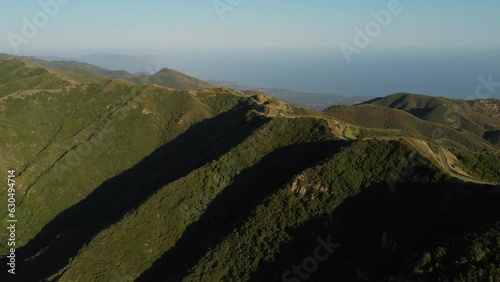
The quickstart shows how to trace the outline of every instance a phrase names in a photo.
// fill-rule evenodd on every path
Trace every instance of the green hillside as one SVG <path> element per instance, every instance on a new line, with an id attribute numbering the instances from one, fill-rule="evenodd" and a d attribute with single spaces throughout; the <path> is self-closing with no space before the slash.
<path id="1" fill-rule="evenodd" d="M 58 68 L 59 74 L 15 58 L 0 62 L 0 72 L 8 75 L 10 69 L 23 71 L 8 81 L 9 91 L 32 90 L 31 95 L 9 95 L 0 99 L 0 171 L 16 169 L 17 281 L 298 281 L 418 281 L 422 279 L 469 279 L 473 281 L 494 281 L 499 270 L 497 230 L 500 223 L 498 160 L 497 148 L 471 132 L 461 132 L 443 124 L 420 119 L 404 111 L 375 105 L 330 108 L 325 114 L 293 106 L 257 92 L 242 92 L 225 88 L 217 88 L 173 71 L 163 70 L 158 75 L 163 83 L 152 82 L 154 76 L 135 82 L 92 72 L 98 79 L 74 81 L 75 74 L 83 74 L 79 68 Z M 314 253 L 320 241 L 335 243 L 322 251 L 323 257 L 310 272 L 304 264 Z M 3 242 L 0 246 L 1 264 L 6 265 L 11 248 Z M 444 130 L 439 142 L 430 135 L 435 127 Z M 7 202 L 7 190 L 0 191 L 0 200 Z M 303 273 L 292 272 L 294 265 L 301 265 Z M 9 281 L 5 270 L 0 276 L 0 281 Z M 472 252 L 475 258 L 460 260 Z M 2 222 L 6 223 L 7 214 L 1 214 Z"/>
<path id="2" fill-rule="evenodd" d="M 391 95 L 378 101 L 352 106 L 333 106 L 325 110 L 324 113 L 341 121 L 361 127 L 359 137 L 370 137 L 380 135 L 381 130 L 385 131 L 384 137 L 409 137 L 424 140 L 429 144 L 433 155 L 441 154 L 442 147 L 449 151 L 449 156 L 445 156 L 446 162 L 451 162 L 451 170 L 466 176 L 470 175 L 489 182 L 500 183 L 500 162 L 498 162 L 500 150 L 493 145 L 498 145 L 496 132 L 489 132 L 479 135 L 465 129 L 450 127 L 445 122 L 433 121 L 433 119 L 425 120 L 429 115 L 422 117 L 415 116 L 415 109 L 419 108 L 421 113 L 424 109 L 429 113 L 437 114 L 436 105 L 448 99 L 439 98 L 405 94 L 406 95 Z M 468 104 L 464 101 L 456 100 L 456 104 Z M 385 106 L 378 105 L 383 101 Z M 484 104 L 481 100 L 475 103 Z"/>
<path id="3" fill-rule="evenodd" d="M 401 276 L 408 276 L 417 281 L 417 279 L 430 281 L 443 280 L 447 277 L 453 276 L 462 281 L 494 281 L 500 277 L 500 260 L 498 254 L 498 246 L 500 246 L 500 224 L 498 222 L 491 227 L 480 231 L 468 232 L 450 238 L 439 246 L 420 255 L 416 263 L 412 264 L 410 270 L 410 274 L 406 273 Z"/>
<path id="4" fill-rule="evenodd" d="M 59 89 L 70 85 L 71 84 L 55 74 L 50 72 L 46 69 L 38 67 L 32 67 L 27 63 L 18 59 L 2 60 L 0 58 L 0 98 L 19 91 L 28 91 L 27 95 L 37 90 L 46 90 Z"/>
<path id="5" fill-rule="evenodd" d="M 48 61 L 36 59 L 31 58 L 32 61 L 42 66 L 61 74 L 69 79 L 81 82 L 101 82 L 107 79 L 125 78 L 129 78 L 135 76 L 127 71 L 113 71 L 105 69 L 89 64 L 72 61 Z"/>
<path id="6" fill-rule="evenodd" d="M 472 149 L 477 150 L 486 150 L 492 147 L 489 143 L 485 142 L 481 137 L 466 131 L 458 131 L 441 123 L 431 122 L 418 118 L 404 111 L 370 104 L 364 104 L 355 106 L 333 106 L 325 110 L 324 113 L 345 122 L 363 127 L 381 129 L 398 130 L 397 135 L 402 136 L 408 136 L 421 138 L 424 137 L 432 141 L 436 141 L 445 138 Z"/>
<path id="7" fill-rule="evenodd" d="M 408 94 L 403 94 L 392 95 L 382 98 L 378 98 L 364 103 L 403 110 L 423 120 L 441 123 L 453 128 L 462 130 L 466 130 L 481 137 L 489 131 L 496 131 L 500 130 L 500 99 L 486 99 L 469 101 L 439 97 L 434 97 L 422 95 Z"/>
<path id="8" fill-rule="evenodd" d="M 168 68 L 165 68 L 152 75 L 145 75 L 133 77 L 127 79 L 136 83 L 145 83 L 154 84 L 162 86 L 179 90 L 192 90 L 198 88 L 205 88 L 214 87 L 208 83 L 198 79 Z"/>
<path id="9" fill-rule="evenodd" d="M 211 88 L 216 86 L 193 77 L 171 69 L 165 68 L 152 75 L 146 74 L 135 74 L 122 70 L 117 71 L 109 70 L 85 63 L 73 61 L 50 61 L 39 59 L 32 57 L 22 57 L 5 54 L 0 54 L 0 59 L 5 61 L 16 60 L 24 62 L 32 66 L 38 66 L 66 80 L 79 83 L 95 83 L 104 82 L 109 79 L 124 79 L 139 84 L 154 84 L 177 90 L 191 90 L 199 88 Z M 15 73 L 13 78 L 17 78 L 18 73 Z"/>

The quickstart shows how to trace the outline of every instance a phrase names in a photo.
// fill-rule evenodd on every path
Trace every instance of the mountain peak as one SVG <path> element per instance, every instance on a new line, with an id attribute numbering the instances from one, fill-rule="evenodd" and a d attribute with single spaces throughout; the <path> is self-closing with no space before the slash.
<path id="1" fill-rule="evenodd" d="M 143 83 L 148 83 L 155 84 L 166 87 L 181 90 L 192 90 L 198 88 L 209 88 L 213 86 L 206 82 L 191 76 L 185 74 L 175 70 L 167 68 L 164 68 L 150 76 L 143 76 Z"/>

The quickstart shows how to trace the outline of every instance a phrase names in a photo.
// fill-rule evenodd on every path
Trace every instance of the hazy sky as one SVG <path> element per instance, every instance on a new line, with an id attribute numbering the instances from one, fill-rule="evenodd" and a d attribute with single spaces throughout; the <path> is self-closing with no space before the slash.
<path id="1" fill-rule="evenodd" d="M 68 4 L 60 5 L 59 11 L 49 18 L 47 24 L 39 29 L 31 39 L 22 35 L 23 17 L 33 23 L 33 16 L 43 10 L 38 1 L 17 0 L 13 1 L 2 1 L 0 23 L 0 52 L 15 53 L 10 43 L 14 34 L 24 37 L 24 41 L 19 44 L 19 54 L 28 54 L 41 51 L 76 50 L 102 50 L 136 48 L 210 48 L 279 49 L 283 48 L 308 50 L 313 49 L 338 49 L 341 42 L 353 43 L 355 26 L 362 28 L 374 17 L 369 12 L 385 9 L 390 1 L 344 0 L 241 0 L 239 4 L 223 14 L 223 20 L 216 11 L 213 0 L 69 0 Z M 417 1 L 401 0 L 402 12 L 392 16 L 391 22 L 371 41 L 370 49 L 466 49 L 479 50 L 500 49 L 499 29 L 500 25 L 500 0 L 473 1 L 467 0 Z M 219 3 L 239 2 L 236 0 L 220 0 Z M 43 15 L 38 14 L 40 23 L 44 20 Z M 40 0 L 44 3 L 57 0 Z"/>

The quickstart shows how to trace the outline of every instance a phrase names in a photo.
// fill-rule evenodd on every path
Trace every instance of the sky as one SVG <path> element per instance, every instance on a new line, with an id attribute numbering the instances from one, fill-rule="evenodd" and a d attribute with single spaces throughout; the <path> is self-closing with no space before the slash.
<path id="1" fill-rule="evenodd" d="M 18 0 L 14 1 L 2 1 L 0 23 L 0 52 L 27 54 L 44 52 L 121 50 L 172 49 L 289 49 L 293 50 L 338 49 L 342 42 L 353 45 L 356 27 L 364 29 L 367 23 L 373 20 L 372 12 L 386 10 L 391 1 L 337 0 L 137 0 Z M 392 14 L 390 22 L 371 41 L 369 48 L 387 50 L 433 49 L 442 50 L 491 50 L 500 49 L 499 25 L 500 0 L 473 1 L 459 0 L 432 1 L 428 0 L 400 0 L 401 10 L 398 14 Z M 34 24 L 36 15 L 41 26 L 34 35 L 28 34 L 32 39 L 23 35 L 24 18 Z M 59 8 L 46 21 L 40 13 L 44 11 L 40 3 L 48 3 L 57 1 Z M 17 47 L 13 48 L 12 40 Z"/>
<path id="2" fill-rule="evenodd" d="M 288 89 L 303 92 L 316 92 L 355 95 L 385 96 L 399 91 L 461 98 L 473 96 L 479 77 L 493 76 L 495 81 L 500 81 L 500 0 L 470 1 L 466 0 L 196 0 L 18 0 L 0 2 L 0 53 L 36 56 L 52 56 L 86 62 L 110 69 L 124 69 L 130 71 L 153 72 L 167 66 L 205 80 L 230 81 L 250 86 Z M 124 54 L 123 59 L 117 61 L 112 57 L 101 57 L 100 54 Z"/>

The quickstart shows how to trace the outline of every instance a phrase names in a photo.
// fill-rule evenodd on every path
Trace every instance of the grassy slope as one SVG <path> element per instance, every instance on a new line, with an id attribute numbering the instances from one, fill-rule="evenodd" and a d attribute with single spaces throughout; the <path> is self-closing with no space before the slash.
<path id="1" fill-rule="evenodd" d="M 50 72 L 43 68 L 29 66 L 27 63 L 17 59 L 11 59 L 9 60 L 0 60 L 0 98 L 18 91 L 27 90 L 55 89 L 59 89 L 69 85 L 69 83 L 60 77 Z"/>
<path id="2" fill-rule="evenodd" d="M 208 83 L 198 79 L 176 71 L 171 69 L 165 68 L 152 75 L 140 76 L 129 78 L 128 79 L 136 83 L 146 83 L 155 84 L 166 87 L 181 90 L 191 90 L 199 88 L 205 88 L 212 87 L 212 85 Z"/>
<path id="3" fill-rule="evenodd" d="M 188 93 L 173 91 L 154 87 L 129 85 L 119 82 L 111 82 L 99 85 L 91 85 L 85 91 L 75 90 L 55 95 L 45 94 L 32 96 L 23 100 L 9 98 L 3 102 L 8 109 L 14 109 L 17 103 L 29 102 L 28 107 L 19 107 L 22 111 L 2 111 L 3 120 L 18 122 L 8 124 L 4 138 L 11 136 L 3 144 L 9 144 L 9 152 L 5 164 L 18 170 L 27 169 L 18 179 L 18 196 L 28 193 L 19 209 L 18 216 L 33 219 L 19 223 L 31 231 L 18 238 L 20 244 L 24 243 L 35 234 L 51 219 L 58 213 L 82 199 L 106 179 L 123 171 L 139 161 L 163 143 L 173 139 L 193 124 L 213 115 L 213 110 Z M 62 107 L 56 110 L 48 104 Z M 46 129 L 38 134 L 39 128 Z"/>
<path id="4" fill-rule="evenodd" d="M 425 140 L 434 146 L 444 146 L 452 151 L 460 160 L 459 166 L 471 175 L 493 182 L 500 182 L 500 164 L 498 160 L 500 152 L 487 142 L 480 137 L 468 131 L 460 131 L 449 127 L 441 123 L 431 122 L 418 118 L 411 114 L 402 110 L 371 104 L 363 104 L 355 106 L 333 106 L 324 111 L 326 114 L 348 123 L 376 130 L 362 130 L 359 135 L 363 137 L 380 136 L 391 136 L 396 137 L 406 136 Z M 416 106 L 433 106 L 432 102 L 429 102 L 424 105 L 420 104 Z M 430 99 L 433 101 L 437 104 L 436 100 Z M 423 99 L 417 99 L 418 102 Z"/>
<path id="5" fill-rule="evenodd" d="M 333 106 L 325 110 L 324 113 L 345 122 L 367 128 L 389 130 L 398 130 L 397 135 L 402 136 L 410 136 L 422 138 L 423 137 L 433 141 L 440 139 L 447 139 L 477 151 L 492 149 L 490 145 L 481 138 L 468 132 L 461 132 L 448 127 L 439 123 L 431 122 L 420 119 L 404 111 L 375 105 L 365 104 L 356 106 Z"/>
<path id="6" fill-rule="evenodd" d="M 26 198 L 20 206 L 18 216 L 30 219 L 23 222 L 20 228 L 29 226 L 30 232 L 19 238 L 19 243 L 23 244 L 35 234 L 55 215 L 84 198 L 107 177 L 119 174 L 129 166 L 136 163 L 153 149 L 171 140 L 194 123 L 199 122 L 204 118 L 216 116 L 243 103 L 245 110 L 237 115 L 236 119 L 245 118 L 238 123 L 264 119 L 256 110 L 261 110 L 257 100 L 251 97 L 241 95 L 229 90 L 201 91 L 197 94 L 175 91 L 149 86 L 134 86 L 117 81 L 99 85 L 92 85 L 87 88 L 89 102 L 78 105 L 78 110 L 91 114 L 93 109 L 93 120 L 79 122 L 80 126 L 70 131 L 63 122 L 49 141 L 41 140 L 40 145 L 44 147 L 30 165 L 30 172 L 18 177 L 18 182 L 25 183 L 32 180 L 25 175 L 36 175 L 34 182 L 29 184 L 29 191 Z M 227 135 L 225 124 L 233 126 L 227 117 L 216 122 L 222 131 L 216 136 L 212 130 L 208 132 L 209 136 L 192 137 L 181 144 L 183 146 L 207 137 L 227 139 L 231 135 Z M 78 103 L 85 96 L 75 90 L 62 96 L 66 99 L 63 104 L 72 109 L 77 104 L 70 98 L 78 97 Z M 304 122 L 310 127 L 303 133 L 316 132 L 322 135 L 326 129 L 319 131 L 314 125 L 323 123 L 312 119 Z M 121 97 L 135 88 L 138 92 L 124 101 Z M 120 102 L 115 107 L 103 97 Z M 104 130 L 104 124 L 112 124 L 112 130 Z M 28 139 L 26 136 L 20 136 L 17 142 Z M 290 140 L 294 140 L 293 132 L 289 132 Z M 248 152 L 239 156 L 247 159 Z M 237 125 L 233 130 L 239 131 L 241 126 Z M 19 185 L 20 192 L 27 188 Z M 288 131 L 294 127 L 284 126 Z M 17 143 L 15 138 L 8 143 Z M 30 99 L 40 99 L 38 95 Z M 174 159 L 176 164 L 182 159 Z M 47 111 L 49 107 L 40 107 Z M 42 170 L 49 166 L 49 171 Z M 118 144 L 114 144 L 117 140 L 121 140 Z M 12 151 L 12 155 L 16 155 L 16 151 Z M 59 102 L 52 98 L 53 103 Z M 297 124 L 302 123 L 297 119 Z"/>
<path id="7" fill-rule="evenodd" d="M 303 242 L 325 226 L 325 218 L 346 208 L 345 221 L 333 221 L 332 230 L 346 230 L 341 243 L 347 246 L 356 244 L 349 241 L 351 229 L 358 225 L 354 211 L 378 198 L 379 190 L 396 213 L 402 209 L 385 183 L 385 172 L 397 170 L 403 161 L 419 153 L 404 142 L 387 140 L 341 141 L 331 123 L 339 124 L 314 112 L 290 106 L 261 95 L 247 96 L 232 90 L 220 88 L 185 92 L 117 80 L 89 84 L 55 93 L 47 91 L 24 97 L 15 96 L 0 100 L 0 116 L 5 147 L 1 169 L 14 168 L 23 173 L 18 177 L 19 225 L 18 243 L 25 246 L 19 249 L 19 257 L 33 258 L 22 263 L 28 279 L 48 277 L 62 281 L 125 281 L 139 277 L 144 280 L 154 277 L 191 280 L 224 279 L 235 280 L 245 278 L 262 281 L 262 277 L 280 276 L 283 270 L 307 253 L 309 246 Z M 456 184 L 427 161 L 406 181 L 415 189 L 424 186 L 448 187 L 436 194 L 432 190 L 418 194 L 422 206 L 442 196 Z M 432 231 L 432 226 L 421 222 L 416 235 L 399 237 L 405 248 L 392 259 L 400 261 L 410 252 L 421 253 L 444 237 L 440 232 L 413 249 L 409 241 Z M 392 268 L 369 273 L 378 278 L 397 272 L 399 263 Z M 347 260 L 357 263 L 363 252 L 349 247 L 341 253 L 356 253 Z M 407 206 L 412 207 L 413 190 L 401 194 Z M 402 231 L 402 217 L 391 228 Z M 350 198 L 357 199 L 360 193 L 360 204 L 348 205 Z M 333 257 L 337 269 L 349 269 Z M 426 212 L 424 219 L 432 219 L 434 214 Z M 361 209 L 361 213 L 374 213 L 369 209 Z M 376 222 L 383 225 L 382 214 Z M 470 209 L 470 217 L 479 211 Z"/>
<path id="8" fill-rule="evenodd" d="M 105 69 L 89 64 L 73 61 L 49 61 L 33 58 L 35 57 L 20 57 L 4 54 L 0 54 L 0 60 L 10 61 L 13 60 L 26 63 L 33 67 L 36 66 L 43 68 L 67 80 L 82 83 L 97 83 L 104 82 L 109 79 L 124 79 L 139 84 L 154 84 L 178 90 L 191 90 L 199 88 L 209 88 L 214 87 L 213 85 L 193 77 L 171 69 L 165 68 L 152 75 L 135 75 L 125 71 L 114 71 Z M 20 71 L 4 81 L 19 80 Z M 0 69 L 4 69 L 10 71 L 8 66 L 1 66 Z"/>
<path id="9" fill-rule="evenodd" d="M 275 119 L 254 132 L 240 144 L 219 158 L 162 188 L 135 211 L 129 213 L 118 223 L 103 231 L 84 249 L 79 257 L 69 268 L 62 278 L 71 280 L 87 267 L 96 267 L 96 273 L 86 273 L 83 279 L 91 279 L 103 274 L 104 280 L 112 278 L 113 273 L 102 267 L 102 260 L 95 260 L 95 254 L 102 251 L 102 242 L 108 242 L 106 249 L 115 253 L 114 263 L 120 263 L 120 272 L 136 278 L 164 253 L 170 250 L 183 235 L 189 225 L 201 220 L 202 215 L 214 212 L 227 214 L 228 209 L 236 217 L 243 217 L 253 205 L 259 204 L 265 195 L 273 192 L 262 190 L 265 187 L 249 185 L 247 189 L 256 189 L 255 194 L 250 190 L 245 193 L 240 185 L 234 186 L 235 181 L 242 182 L 241 178 L 243 174 L 250 183 L 267 179 L 272 183 L 273 178 L 263 178 L 253 170 L 261 164 L 263 158 L 279 148 L 287 148 L 291 144 L 325 139 L 324 131 L 328 130 L 326 126 L 311 119 L 299 120 Z M 207 231 L 216 227 L 216 222 L 209 223 L 205 220 L 208 225 L 193 234 L 211 234 Z M 298 137 L 290 128 L 291 122 L 298 129 L 303 130 L 303 135 Z M 129 252 L 136 252 L 145 258 L 139 262 L 136 258 L 128 256 Z M 280 173 L 276 168 L 268 167 L 269 172 Z M 149 235 L 144 237 L 141 230 L 149 230 Z M 196 244 L 196 240 L 187 239 L 186 243 Z M 216 209 L 214 202 L 224 205 Z M 324 128 L 318 131 L 317 126 Z M 259 168 L 258 173 L 263 173 Z M 169 223 L 164 225 L 159 222 Z M 172 214 L 172 210 L 178 211 Z"/>
<path id="10" fill-rule="evenodd" d="M 482 137 L 485 132 L 493 130 L 500 130 L 499 113 L 500 101 L 496 99 L 479 100 L 469 101 L 439 97 L 401 93 L 388 96 L 383 98 L 379 98 L 366 102 L 366 104 L 378 105 L 406 111 L 421 119 L 444 124 L 451 127 L 465 130 Z"/>
<path id="11" fill-rule="evenodd" d="M 394 170 L 415 151 L 406 144 L 395 141 L 361 141 L 353 143 L 342 141 L 323 142 L 322 134 L 304 139 L 305 135 L 296 135 L 298 145 L 286 145 L 294 142 L 287 129 L 275 124 L 293 122 L 295 127 L 298 120 L 275 119 L 258 131 L 266 131 L 275 143 L 261 153 L 257 152 L 264 136 L 258 132 L 220 159 L 163 188 L 136 210 L 128 214 L 119 222 L 104 230 L 91 241 L 67 267 L 60 279 L 65 282 L 77 279 L 102 281 L 136 279 L 140 273 L 140 281 L 168 280 L 173 281 L 181 278 L 186 281 L 279 280 L 283 272 L 309 255 L 316 237 L 331 234 L 345 246 L 324 271 L 343 281 L 350 278 L 353 273 L 341 273 L 355 265 L 363 268 L 373 279 L 381 279 L 398 271 L 410 253 L 422 253 L 441 240 L 449 228 L 460 234 L 456 229 L 468 228 L 475 224 L 460 221 L 461 213 L 455 221 L 447 221 L 448 215 L 454 213 L 454 206 L 448 211 L 446 195 L 459 188 L 429 162 L 421 166 L 394 195 L 384 182 L 384 172 Z M 371 261 L 362 260 L 365 251 L 355 248 L 357 237 L 366 232 L 378 239 L 384 232 L 384 227 L 401 247 L 394 253 L 384 253 L 384 247 L 377 242 L 362 242 L 373 248 Z M 496 207 L 492 202 L 479 207 L 466 208 L 468 218 L 474 218 L 476 213 L 490 212 Z M 367 221 L 365 230 L 359 230 L 359 220 Z M 381 212 L 376 208 L 389 205 L 391 210 Z M 292 189 L 303 189 L 307 192 L 303 196 Z M 304 166 L 291 165 L 300 158 Z M 387 223 L 388 214 L 398 215 Z M 427 239 L 415 244 L 421 235 Z M 365 204 L 350 203 L 348 198 Z M 493 211 L 492 216 L 498 220 L 498 213 Z M 153 262 L 153 267 L 141 274 Z M 116 265 L 112 272 L 108 265 Z M 408 215 L 415 221 L 408 222 Z M 144 230 L 148 230 L 148 236 L 144 236 Z M 316 154 L 311 160 L 311 152 Z M 84 272 L 90 268 L 92 273 Z"/>
<path id="12" fill-rule="evenodd" d="M 318 222 L 308 227 L 315 229 L 321 228 L 324 223 L 324 219 L 334 212 L 344 201 L 366 189 L 370 189 L 370 183 L 385 182 L 383 176 L 385 171 L 394 170 L 405 157 L 411 154 L 411 149 L 398 142 L 370 141 L 361 141 L 350 145 L 346 144 L 338 151 L 333 154 L 330 152 L 325 161 L 303 171 L 281 189 L 256 208 L 240 227 L 229 234 L 226 239 L 205 254 L 196 267 L 190 270 L 186 280 L 234 280 L 240 277 L 244 280 L 268 277 L 272 273 L 277 276 L 272 280 L 281 278 L 279 274 L 283 272 L 269 270 L 273 264 L 281 264 L 280 258 L 285 254 L 279 252 L 289 252 L 287 244 L 298 238 L 299 229 L 311 222 Z M 295 193 L 294 187 L 298 189 L 305 189 L 305 197 Z M 300 258 L 300 246 L 295 254 L 288 254 Z M 231 259 L 236 255 L 241 259 L 235 260 Z M 384 163 L 377 162 L 384 158 Z M 360 164 L 353 167 L 353 163 Z"/>
<path id="13" fill-rule="evenodd" d="M 134 75 L 126 71 L 114 71 L 101 68 L 90 64 L 73 61 L 50 61 L 39 59 L 32 57 L 15 57 L 24 61 L 32 63 L 47 69 L 69 80 L 78 82 L 91 83 L 103 82 L 108 79 L 125 78 L 133 77 Z M 0 53 L 0 58 L 2 57 Z"/>

